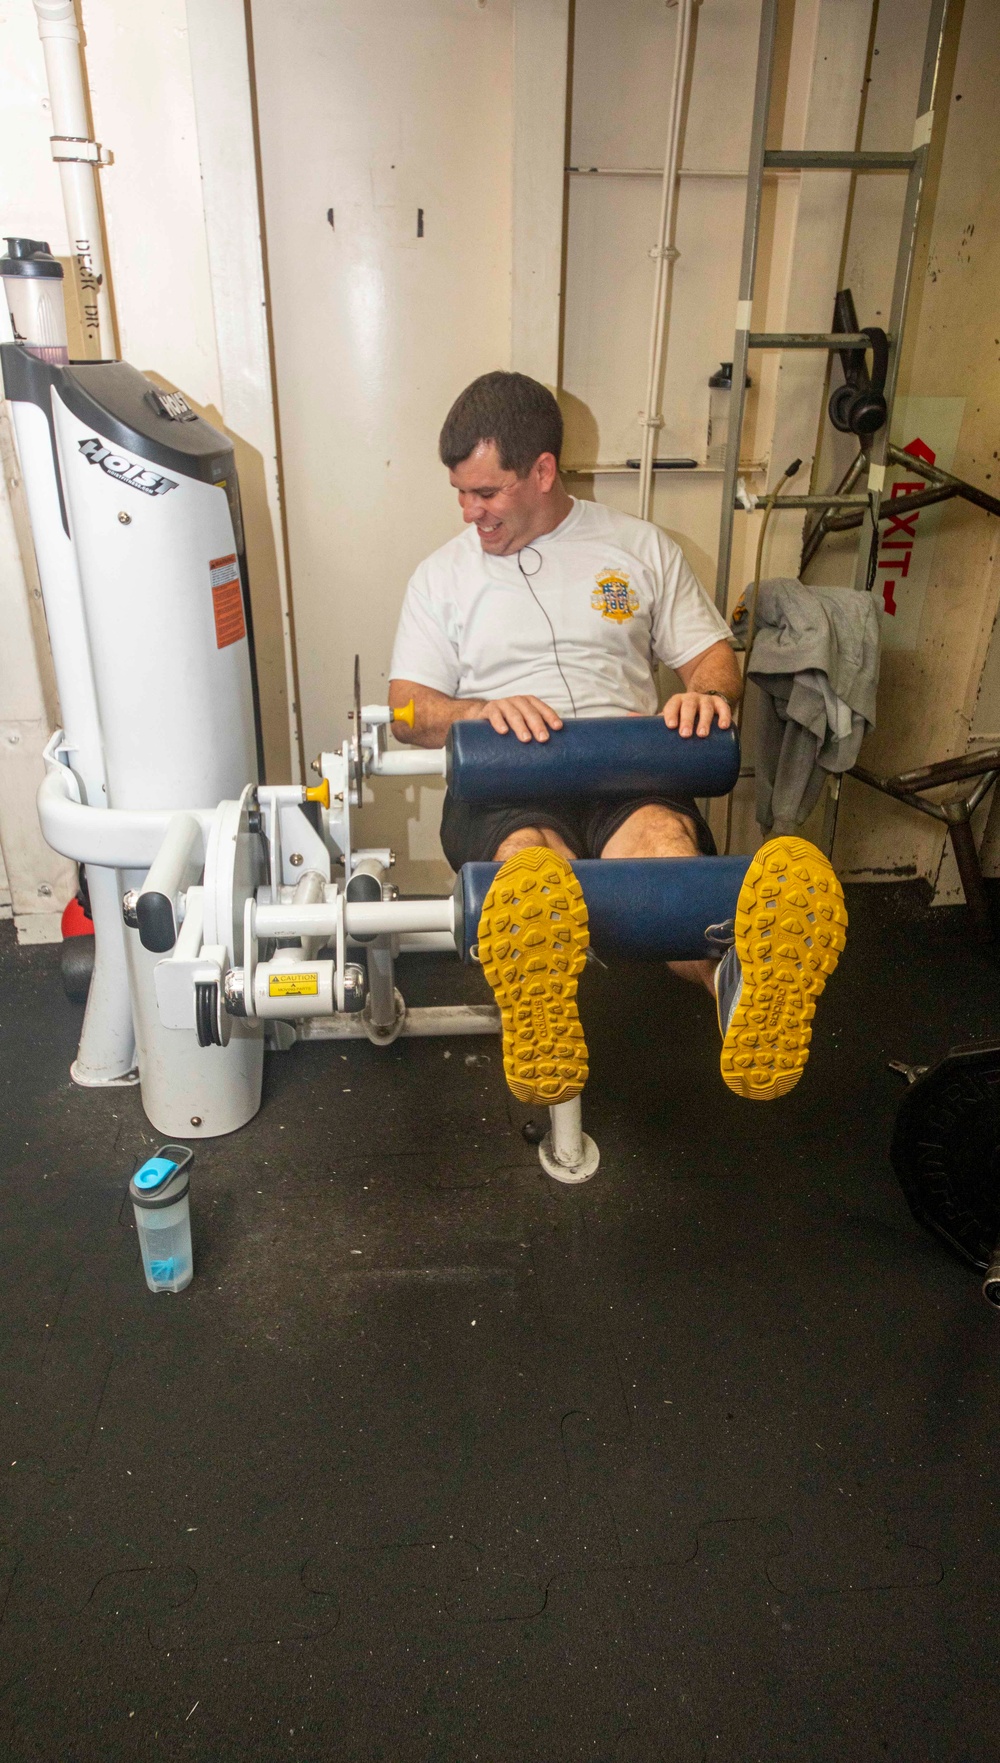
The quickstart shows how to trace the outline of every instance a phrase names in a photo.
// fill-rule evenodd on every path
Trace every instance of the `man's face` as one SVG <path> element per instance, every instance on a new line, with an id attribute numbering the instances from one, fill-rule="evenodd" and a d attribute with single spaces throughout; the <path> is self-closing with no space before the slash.
<path id="1" fill-rule="evenodd" d="M 524 478 L 519 478 L 514 471 L 502 469 L 495 444 L 491 441 L 479 443 L 470 455 L 450 471 L 450 482 L 458 492 L 464 522 L 476 525 L 483 551 L 493 555 L 506 555 L 517 552 L 545 529 L 546 498 L 556 478 L 556 465 L 552 454 L 542 454 Z"/>

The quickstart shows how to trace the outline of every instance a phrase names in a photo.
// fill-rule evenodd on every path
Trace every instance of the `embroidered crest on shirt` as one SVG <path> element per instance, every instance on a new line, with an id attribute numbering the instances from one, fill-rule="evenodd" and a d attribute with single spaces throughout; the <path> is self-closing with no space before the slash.
<path id="1" fill-rule="evenodd" d="M 635 590 L 631 587 L 628 575 L 611 568 L 597 577 L 597 586 L 591 595 L 591 606 L 606 618 L 620 624 L 632 618 L 639 607 L 640 602 Z"/>

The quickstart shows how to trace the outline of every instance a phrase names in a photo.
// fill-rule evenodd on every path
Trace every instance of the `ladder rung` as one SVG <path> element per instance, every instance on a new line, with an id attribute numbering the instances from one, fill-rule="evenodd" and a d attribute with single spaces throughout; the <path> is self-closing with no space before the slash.
<path id="1" fill-rule="evenodd" d="M 822 150 L 771 150 L 765 152 L 763 161 L 765 168 L 782 169 L 811 169 L 902 170 L 911 168 L 917 156 L 911 151 L 889 152 Z"/>
<path id="2" fill-rule="evenodd" d="M 787 333 L 751 332 L 748 337 L 748 348 L 753 349 L 801 349 L 838 350 L 863 350 L 871 347 L 871 341 L 863 332 L 851 333 Z"/>
<path id="3" fill-rule="evenodd" d="M 798 509 L 814 508 L 868 509 L 870 499 L 866 496 L 839 495 L 829 494 L 825 495 L 778 496 L 774 500 L 775 509 L 787 508 Z M 768 500 L 767 496 L 758 496 L 756 500 L 756 510 L 764 508 Z M 741 510 L 749 512 L 741 501 L 734 505 Z"/>

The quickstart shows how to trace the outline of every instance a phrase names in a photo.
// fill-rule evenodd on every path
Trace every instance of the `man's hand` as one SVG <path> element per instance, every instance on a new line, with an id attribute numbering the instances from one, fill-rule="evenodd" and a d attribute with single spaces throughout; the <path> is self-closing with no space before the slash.
<path id="1" fill-rule="evenodd" d="M 702 737 L 709 735 L 714 719 L 722 730 L 728 728 L 733 721 L 733 710 L 727 697 L 720 693 L 698 690 L 690 690 L 684 693 L 673 695 L 664 706 L 663 718 L 668 728 L 677 729 L 682 737 L 689 737 L 694 733 Z"/>
<path id="2" fill-rule="evenodd" d="M 473 719 L 487 720 L 498 733 L 513 732 L 523 744 L 535 739 L 540 742 L 548 741 L 550 730 L 559 730 L 563 725 L 560 716 L 543 701 L 532 695 L 520 695 L 487 702 L 476 709 Z"/>

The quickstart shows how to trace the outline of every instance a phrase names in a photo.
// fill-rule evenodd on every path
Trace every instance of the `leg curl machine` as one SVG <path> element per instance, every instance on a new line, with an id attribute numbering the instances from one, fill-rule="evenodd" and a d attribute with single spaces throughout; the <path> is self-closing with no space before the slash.
<path id="1" fill-rule="evenodd" d="M 354 739 L 320 757 L 320 786 L 250 784 L 210 813 L 182 810 L 170 817 L 144 880 L 124 897 L 125 923 L 151 958 L 156 1002 L 167 1058 L 172 1038 L 192 1036 L 218 1060 L 250 1039 L 286 1047 L 294 1040 L 365 1038 L 383 1047 L 404 1036 L 497 1033 L 501 1017 L 493 1004 L 408 1009 L 395 980 L 399 958 L 416 951 L 450 950 L 473 962 L 484 901 L 499 864 L 465 864 L 450 896 L 400 900 L 390 878 L 391 852 L 355 846 L 351 822 L 367 781 L 386 774 L 445 775 L 458 799 L 533 800 L 563 794 L 661 791 L 716 794 L 731 788 L 739 769 L 738 740 L 731 730 L 685 741 L 656 718 L 569 723 L 545 745 L 524 746 L 482 724 L 458 724 L 444 750 L 386 750 L 387 706 L 362 705 Z M 584 893 L 592 944 L 603 959 L 693 959 L 717 952 L 705 932 L 734 916 L 746 858 L 578 861 L 572 866 Z M 585 1180 L 597 1166 L 596 1150 L 582 1132 L 579 1097 L 552 1107 L 551 1132 L 539 1150 L 543 1165 L 561 1180 Z M 43 822 L 51 835 L 57 771 L 42 791 Z M 155 1123 L 166 1132 L 193 1124 L 160 1114 Z M 255 1092 L 246 1094 L 246 1119 L 259 1104 L 259 1064 Z"/>
<path id="2" fill-rule="evenodd" d="M 458 799 L 486 801 L 645 793 L 724 795 L 739 775 L 739 745 L 733 730 L 683 740 L 656 718 L 570 722 L 547 743 L 524 745 L 482 723 L 459 723 L 442 751 L 387 748 L 388 707 L 357 703 L 352 737 L 320 758 L 321 783 L 312 787 L 261 782 L 259 725 L 239 499 L 231 443 L 173 393 L 165 393 L 124 362 L 61 364 L 16 343 L 0 349 L 5 390 L 12 406 L 65 726 L 48 745 L 37 810 L 48 843 L 87 868 L 95 928 L 95 968 L 73 1077 L 89 1086 L 140 1081 L 146 1115 L 167 1138 L 215 1137 L 243 1126 L 259 1109 L 265 1044 L 286 1049 L 294 1040 L 363 1037 L 383 1047 L 403 1036 L 497 1033 L 501 1015 L 493 1004 L 408 1010 L 395 980 L 399 959 L 419 950 L 448 950 L 474 961 L 480 916 L 497 864 L 467 864 L 445 898 L 400 899 L 390 879 L 391 852 L 358 846 L 353 815 L 379 776 L 445 775 Z M 734 917 L 746 858 L 576 862 L 595 950 L 603 958 L 694 959 L 716 952 L 705 931 Z M 561 1180 L 585 1180 L 598 1163 L 596 1150 L 582 1132 L 579 1095 L 556 1105 L 541 1162 Z"/>

